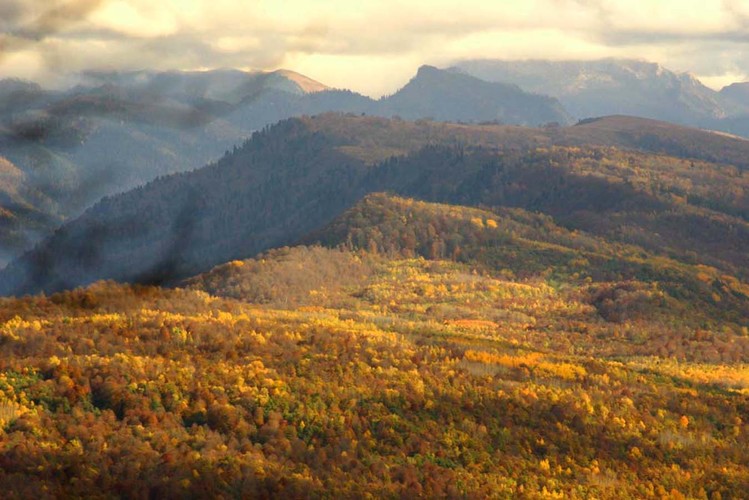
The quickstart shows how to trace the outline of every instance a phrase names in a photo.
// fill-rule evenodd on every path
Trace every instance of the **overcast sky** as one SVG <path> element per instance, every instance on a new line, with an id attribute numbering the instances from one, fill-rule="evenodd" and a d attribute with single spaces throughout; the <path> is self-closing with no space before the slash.
<path id="1" fill-rule="evenodd" d="M 749 0 L 287 0 L 0 0 L 0 77 L 19 77 L 50 83 L 87 69 L 206 69 L 222 67 L 249 69 L 292 69 L 334 87 L 349 88 L 373 96 L 390 93 L 405 83 L 422 63 L 445 66 L 460 58 L 543 59 L 591 59 L 605 57 L 634 57 L 660 63 L 672 70 L 689 71 L 714 88 L 749 76 Z"/>

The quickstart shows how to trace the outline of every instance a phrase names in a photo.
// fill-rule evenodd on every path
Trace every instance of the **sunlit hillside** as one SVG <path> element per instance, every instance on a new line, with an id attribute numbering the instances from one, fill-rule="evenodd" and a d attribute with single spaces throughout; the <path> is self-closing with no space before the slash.
<path id="1" fill-rule="evenodd" d="M 749 487 L 746 411 L 749 406 L 749 338 L 729 306 L 722 317 L 690 287 L 720 279 L 717 270 L 680 264 L 556 227 L 548 218 L 514 209 L 495 212 L 374 195 L 310 238 L 329 245 L 278 249 L 252 259 L 229 262 L 172 289 L 102 283 L 64 294 L 0 300 L 0 480 L 16 498 L 55 496 L 261 497 L 662 498 L 741 498 Z M 716 303 L 745 290 L 737 279 L 734 293 L 715 288 Z"/>

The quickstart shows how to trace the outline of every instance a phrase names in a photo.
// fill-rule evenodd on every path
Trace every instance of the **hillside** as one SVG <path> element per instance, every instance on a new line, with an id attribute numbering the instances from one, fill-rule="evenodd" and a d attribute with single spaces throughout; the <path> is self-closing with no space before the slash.
<path id="1" fill-rule="evenodd" d="M 749 105 L 749 83 L 745 82 L 731 84 L 721 89 L 720 94 L 734 104 L 741 106 L 745 106 Z"/>
<path id="2" fill-rule="evenodd" d="M 18 231 L 27 234 L 25 238 L 0 235 L 0 253 L 15 256 L 57 228 L 62 220 L 75 217 L 102 197 L 131 189 L 162 175 L 198 168 L 213 160 L 258 129 L 284 118 L 304 112 L 304 107 L 295 103 L 293 109 L 265 110 L 263 102 L 284 100 L 296 103 L 313 94 L 328 90 L 324 85 L 293 72 L 251 73 L 229 70 L 202 72 L 175 72 L 87 73 L 76 87 L 62 91 L 47 91 L 34 84 L 11 80 L 0 81 L 0 151 L 24 173 L 25 190 L 40 194 L 49 203 L 32 203 L 31 207 L 42 215 L 41 222 L 32 223 L 23 218 L 17 220 Z"/>
<path id="3" fill-rule="evenodd" d="M 373 274 L 381 262 L 375 255 L 363 256 L 336 244 L 337 248 L 296 246 L 273 249 L 252 259 L 236 260 L 218 266 L 203 274 L 188 279 L 179 285 L 192 289 L 205 291 L 212 295 L 236 299 L 248 302 L 292 309 L 302 306 L 321 305 L 326 302 L 322 294 L 329 294 L 333 300 L 343 300 L 341 296 L 349 289 L 363 285 Z M 336 302 L 340 307 L 343 302 Z"/>
<path id="4" fill-rule="evenodd" d="M 715 134 L 713 138 L 671 125 L 620 116 L 586 123 L 579 129 L 558 128 L 552 125 L 570 123 L 570 113 L 556 97 L 576 95 L 585 101 L 593 91 L 602 106 L 578 116 L 598 116 L 614 113 L 638 114 L 743 136 L 749 135 L 749 104 L 744 102 L 739 83 L 717 94 L 688 76 L 675 74 L 656 65 L 634 61 L 607 61 L 575 63 L 473 61 L 447 71 L 424 65 L 407 84 L 392 95 L 375 100 L 350 91 L 334 89 L 292 71 L 252 72 L 221 70 L 194 72 L 86 72 L 74 88 L 51 91 L 32 83 L 15 80 L 0 80 L 0 154 L 21 169 L 28 207 L 36 215 L 15 218 L 13 233 L 0 232 L 0 265 L 27 250 L 65 221 L 75 218 L 101 198 L 129 190 L 164 175 L 201 168 L 264 127 L 290 117 L 336 112 L 422 120 L 427 119 L 476 124 L 486 122 L 536 126 L 546 124 L 548 129 L 533 131 L 506 129 L 501 133 L 487 133 L 523 146 L 538 142 L 562 145 L 610 145 L 746 166 L 745 145 L 732 144 L 739 139 Z M 370 147 L 361 138 L 355 155 L 369 162 L 387 159 L 387 150 L 378 146 Z M 449 137 L 458 137 L 470 144 L 484 141 L 476 127 L 464 134 L 451 127 Z M 514 78 L 517 85 L 496 81 L 500 66 Z M 1 207 L 7 212 L 12 208 L 5 202 Z M 538 84 L 548 81 L 554 89 Z M 425 131 L 438 130 L 431 124 Z"/>
<path id="5" fill-rule="evenodd" d="M 29 188 L 26 174 L 7 159 L 0 156 L 0 241 L 7 242 L 7 246 L 0 246 L 0 266 L 3 266 L 15 256 L 15 249 L 28 247 L 30 243 L 38 238 L 38 233 L 44 233 L 51 225 L 61 223 L 59 219 L 51 217 L 44 212 L 55 204 L 40 193 Z"/>
<path id="6" fill-rule="evenodd" d="M 641 248 L 630 245 L 616 244 L 557 226 L 549 217 L 516 209 L 481 210 L 453 205 L 433 204 L 379 194 L 368 196 L 329 225 L 304 239 L 306 243 L 323 246 L 285 248 L 265 253 L 253 259 L 229 262 L 184 283 L 190 287 L 216 295 L 279 307 L 292 308 L 314 304 L 341 307 L 358 307 L 341 296 L 341 289 L 364 286 L 384 260 L 423 258 L 436 261 L 447 260 L 465 264 L 487 276 L 537 282 L 541 280 L 563 287 L 570 297 L 586 298 L 603 318 L 616 323 L 662 322 L 669 335 L 689 338 L 692 330 L 708 324 L 741 334 L 749 316 L 749 287 L 737 279 L 703 265 L 690 265 L 650 254 Z M 657 342 L 654 338 L 641 344 L 650 354 L 656 353 Z M 612 339 L 606 338 L 600 348 L 612 349 Z"/>
<path id="7" fill-rule="evenodd" d="M 373 163 L 412 152 L 428 144 L 446 144 L 518 150 L 540 147 L 560 146 L 567 147 L 612 147 L 620 149 L 667 155 L 683 159 L 704 160 L 708 162 L 735 166 L 742 170 L 749 169 L 749 140 L 712 131 L 681 126 L 661 121 L 625 116 L 608 116 L 582 121 L 574 125 L 565 127 L 548 126 L 540 128 L 490 124 L 477 125 L 469 124 L 441 123 L 428 120 L 407 121 L 403 120 L 384 120 L 373 117 L 342 116 L 335 114 L 324 114 L 305 121 L 312 130 L 335 135 L 345 142 L 341 150 Z"/>
<path id="8" fill-rule="evenodd" d="M 551 217 L 519 209 L 499 208 L 490 211 L 452 205 L 433 204 L 379 194 L 367 197 L 328 226 L 305 238 L 305 242 L 402 258 L 420 257 L 435 260 L 449 259 L 468 264 L 487 273 L 528 279 L 543 276 L 548 280 L 575 286 L 593 283 L 592 288 L 600 291 L 599 283 L 623 283 L 623 290 L 640 290 L 640 285 L 655 286 L 659 290 L 661 303 L 659 311 L 638 312 L 653 317 L 666 313 L 692 327 L 719 319 L 733 324 L 736 331 L 749 324 L 749 287 L 735 278 L 703 265 L 692 265 L 652 254 L 640 247 L 613 242 L 556 225 Z M 629 318 L 625 305 L 619 319 Z M 634 312 L 641 304 L 631 303 Z"/>
<path id="9" fill-rule="evenodd" d="M 579 125 L 565 129 L 564 137 L 568 143 L 589 144 L 606 144 L 626 148 L 632 148 L 684 158 L 691 158 L 733 165 L 745 170 L 749 168 L 749 163 L 746 159 L 746 154 L 749 149 L 749 140 L 714 131 L 686 127 L 660 121 L 623 116 L 610 116 L 580 121 Z"/>
<path id="10" fill-rule="evenodd" d="M 13 282 L 29 285 L 41 279 L 46 290 L 69 288 L 84 280 L 90 282 L 103 278 L 154 283 L 199 272 L 208 263 L 212 265 L 289 242 L 298 234 L 304 234 L 333 217 L 361 196 L 357 180 L 364 168 L 362 164 L 337 152 L 332 145 L 333 138 L 308 133 L 302 123 L 291 120 L 259 134 L 234 153 L 203 169 L 160 179 L 125 194 L 104 199 L 73 222 L 62 227 L 49 240 L 49 245 L 39 247 L 19 261 L 29 263 L 28 267 L 10 265 L 6 270 L 8 279 L 2 280 L 4 288 Z M 329 199 L 327 204 L 313 204 L 318 199 Z"/>
<path id="11" fill-rule="evenodd" d="M 624 283 L 600 291 L 555 286 L 546 280 L 490 276 L 468 264 L 300 247 L 273 252 L 255 260 L 230 263 L 191 283 L 196 290 L 174 290 L 103 283 L 64 294 L 0 300 L 0 480 L 12 497 L 125 495 L 173 498 L 206 494 L 219 497 L 363 497 L 369 493 L 397 497 L 641 498 L 645 497 L 740 498 L 749 484 L 747 473 L 747 336 L 717 329 L 688 328 L 668 315 L 651 314 L 664 299 L 658 288 Z M 424 205 L 395 199 L 392 204 L 454 217 L 488 217 L 478 210 Z M 301 266 L 303 275 L 339 276 L 342 280 L 300 281 L 295 276 Z M 626 319 L 603 315 L 624 310 L 633 314 Z M 204 284 L 232 300 L 198 290 Z M 279 290 L 274 298 L 257 291 Z"/>
<path id="12" fill-rule="evenodd" d="M 580 230 L 610 241 L 640 246 L 652 253 L 692 264 L 705 264 L 745 279 L 749 263 L 745 250 L 749 237 L 746 173 L 734 166 L 601 146 L 552 146 L 552 142 L 580 143 L 587 133 L 594 142 L 631 140 L 625 130 L 610 132 L 597 123 L 570 128 L 524 129 L 516 127 L 452 125 L 327 114 L 320 117 L 288 120 L 265 130 L 210 167 L 162 179 L 133 191 L 104 200 L 0 273 L 0 293 L 9 294 L 59 290 L 103 279 L 159 283 L 189 276 L 226 261 L 251 256 L 266 249 L 294 242 L 323 226 L 368 193 L 385 190 L 425 200 L 476 206 L 507 206 L 542 212 L 567 229 Z M 700 131 L 689 131 L 691 135 L 675 135 L 686 144 L 695 135 L 708 138 L 705 151 L 723 161 L 749 145 L 744 141 Z M 639 146 L 662 150 L 660 142 L 641 140 Z M 665 135 L 661 136 L 674 152 L 682 151 Z"/>

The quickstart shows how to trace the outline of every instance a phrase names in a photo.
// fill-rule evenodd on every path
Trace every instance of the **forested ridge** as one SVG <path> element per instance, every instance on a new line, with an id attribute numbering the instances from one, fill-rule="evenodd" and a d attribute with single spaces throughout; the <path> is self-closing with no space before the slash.
<path id="1" fill-rule="evenodd" d="M 710 163 L 691 157 L 670 156 L 607 145 L 572 146 L 534 129 L 496 126 L 467 126 L 325 114 L 319 117 L 287 120 L 258 133 L 216 163 L 195 171 L 161 178 L 141 188 L 103 200 L 1 272 L 0 291 L 5 294 L 60 290 L 102 279 L 153 283 L 172 282 L 229 260 L 251 256 L 272 247 L 293 243 L 329 222 L 368 193 L 385 190 L 425 200 L 476 206 L 508 206 L 546 213 L 565 228 L 581 230 L 614 241 L 634 244 L 656 253 L 697 264 L 703 263 L 739 276 L 749 267 L 744 246 L 749 238 L 746 191 L 747 173 L 743 166 L 726 162 L 748 142 L 724 138 L 726 163 Z M 707 143 L 711 156 L 721 151 Z"/>
<path id="2" fill-rule="evenodd" d="M 490 211 L 452 205 L 440 205 L 376 194 L 367 197 L 324 229 L 309 236 L 307 242 L 404 258 L 448 259 L 469 264 L 486 272 L 527 279 L 543 276 L 548 280 L 569 285 L 585 284 L 596 290 L 596 283 L 607 283 L 596 292 L 604 298 L 603 290 L 610 286 L 611 299 L 622 299 L 621 321 L 627 318 L 627 296 L 632 300 L 632 313 L 638 314 L 637 298 L 661 307 L 638 311 L 646 316 L 660 310 L 684 322 L 692 318 L 692 325 L 720 320 L 732 322 L 737 333 L 749 325 L 749 288 L 743 280 L 710 266 L 680 262 L 675 259 L 657 255 L 635 245 L 613 242 L 556 225 L 551 217 L 515 208 L 501 208 Z M 656 285 L 648 293 L 645 284 Z"/>

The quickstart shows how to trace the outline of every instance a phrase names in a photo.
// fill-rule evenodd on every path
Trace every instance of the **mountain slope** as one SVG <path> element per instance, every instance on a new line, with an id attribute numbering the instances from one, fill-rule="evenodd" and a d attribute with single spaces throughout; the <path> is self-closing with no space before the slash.
<path id="1" fill-rule="evenodd" d="M 648 251 L 694 264 L 702 263 L 745 278 L 749 257 L 744 250 L 749 243 L 748 202 L 745 196 L 747 176 L 735 167 L 595 146 L 552 146 L 552 138 L 581 133 L 564 129 L 543 131 L 513 127 L 470 126 L 335 115 L 321 117 L 289 120 L 254 136 L 245 145 L 207 168 L 158 180 L 145 187 L 104 200 L 0 273 L 0 289 L 4 294 L 59 290 L 107 277 L 127 281 L 162 282 L 184 277 L 236 258 L 246 257 L 272 247 L 291 243 L 327 223 L 366 194 L 375 191 L 390 191 L 425 200 L 476 206 L 509 206 L 544 212 L 566 228 L 583 230 L 610 240 L 641 246 Z M 702 132 L 723 144 L 732 139 Z"/>
<path id="2" fill-rule="evenodd" d="M 722 118 L 737 111 L 726 106 L 720 94 L 706 87 L 689 74 L 675 74 L 657 64 L 634 60 L 618 59 L 605 59 L 593 61 L 543 61 L 537 60 L 521 61 L 483 60 L 461 61 L 455 67 L 484 80 L 517 84 L 523 89 L 556 97 L 571 114 L 578 118 L 594 117 L 615 114 L 624 114 L 694 125 Z"/>
<path id="3" fill-rule="evenodd" d="M 741 498 L 749 481 L 746 414 L 748 338 L 702 328 L 691 332 L 650 317 L 613 325 L 601 318 L 594 306 L 542 281 L 521 282 L 481 275 L 462 263 L 401 259 L 380 261 L 363 283 L 337 291 L 313 290 L 306 307 L 282 309 L 216 297 L 197 290 L 173 290 L 102 283 L 75 292 L 0 301 L 0 384 L 2 391 L 0 480 L 11 498 L 110 496 L 202 496 L 298 498 L 325 496 L 361 498 L 374 492 L 385 497 L 490 497 L 639 498 L 652 496 Z M 294 250 L 280 258 L 295 261 Z"/>
<path id="4" fill-rule="evenodd" d="M 46 250 L 41 247 L 23 258 L 36 263 L 27 268 L 14 268 L 21 273 L 12 278 L 29 284 L 41 279 L 47 283 L 46 289 L 59 289 L 75 285 L 82 276 L 88 282 L 103 278 L 130 280 L 136 275 L 138 281 L 155 282 L 203 270 L 206 262 L 217 263 L 286 243 L 296 235 L 311 230 L 335 215 L 360 196 L 356 182 L 350 182 L 362 168 L 361 164 L 336 152 L 326 137 L 308 134 L 299 122 L 287 121 L 264 133 L 258 133 L 242 148 L 213 165 L 197 171 L 160 179 L 123 195 L 104 199 L 74 222 L 56 231 Z M 328 198 L 328 204 L 312 206 L 311 200 Z M 74 249 L 80 245 L 87 249 L 83 252 Z M 68 249 L 61 253 L 51 247 Z"/>
<path id="5" fill-rule="evenodd" d="M 13 258 L 16 250 L 20 248 L 28 247 L 31 241 L 35 241 L 39 236 L 34 232 L 43 233 L 52 225 L 61 223 L 59 219 L 51 217 L 46 213 L 54 205 L 52 201 L 30 187 L 25 173 L 7 159 L 0 156 L 0 241 L 5 242 L 0 248 L 0 266 L 3 266 Z"/>
<path id="6" fill-rule="evenodd" d="M 742 335 L 749 309 L 749 286 L 704 266 L 689 265 L 654 255 L 636 246 L 617 244 L 555 225 L 550 217 L 515 209 L 484 210 L 467 207 L 422 202 L 380 194 L 369 195 L 324 228 L 303 240 L 313 245 L 272 250 L 254 258 L 220 265 L 183 283 L 187 287 L 220 296 L 292 310 L 314 306 L 364 311 L 369 306 L 388 302 L 388 292 L 377 287 L 400 260 L 415 260 L 420 268 L 439 272 L 458 267 L 472 270 L 474 284 L 484 280 L 514 281 L 528 287 L 554 286 L 557 298 L 588 305 L 586 312 L 577 318 L 589 327 L 586 348 L 602 355 L 622 354 L 663 355 L 663 345 L 676 338 L 691 360 L 705 360 L 701 345 L 692 341 L 695 330 L 707 327 L 725 332 L 749 357 L 749 340 Z M 457 320 L 475 317 L 475 301 L 485 300 L 480 292 L 472 295 L 473 306 L 458 297 L 462 290 L 454 287 L 452 299 L 448 290 L 418 289 L 418 277 L 413 276 L 413 309 L 408 302 L 390 303 L 390 310 L 429 320 Z M 534 336 L 541 336 L 546 329 L 541 322 L 562 320 L 564 309 L 542 312 L 547 306 L 537 305 L 539 311 L 531 314 L 529 306 L 517 310 L 536 317 Z M 613 337 L 611 330 L 618 327 L 637 328 L 644 337 L 634 345 L 631 340 Z M 429 301 L 450 303 L 424 310 L 414 306 Z M 569 352 L 569 340 L 555 339 L 556 350 Z M 556 328 L 571 328 L 560 323 Z"/>
<path id="7" fill-rule="evenodd" d="M 285 121 L 260 133 L 212 166 L 160 179 L 143 188 L 104 200 L 27 256 L 38 272 L 27 286 L 52 288 L 108 274 L 154 282 L 206 268 L 174 289 L 103 282 L 61 293 L 0 300 L 0 481 L 8 498 L 81 497 L 179 497 L 280 498 L 385 496 L 407 498 L 741 498 L 749 484 L 746 411 L 749 403 L 749 285 L 726 271 L 735 259 L 747 259 L 741 229 L 747 218 L 746 177 L 738 167 L 601 146 L 561 146 L 550 143 L 565 129 L 548 131 L 330 115 Z M 276 248 L 251 259 L 211 262 L 285 242 L 304 232 L 303 242 L 327 245 Z M 433 203 L 379 193 L 362 195 L 376 186 L 454 203 Z M 12 165 L 0 162 L 0 176 L 9 192 L 21 181 Z M 0 275 L 1 288 L 21 268 L 12 266 Z M 645 236 L 652 250 L 627 242 Z M 716 258 L 723 269 L 703 265 Z"/>
<path id="8" fill-rule="evenodd" d="M 234 147 L 254 131 L 291 116 L 313 115 L 332 110 L 349 113 L 473 122 L 490 121 L 519 124 L 564 123 L 569 120 L 557 100 L 524 92 L 516 86 L 486 82 L 455 72 L 424 66 L 404 88 L 379 102 L 349 91 L 333 90 L 294 72 L 250 73 L 240 71 L 89 73 L 77 87 L 63 91 L 48 91 L 30 83 L 13 80 L 0 81 L 0 153 L 23 172 L 27 191 L 37 193 L 26 201 L 38 217 L 16 219 L 15 236 L 0 235 L 0 264 L 25 250 L 64 221 L 73 218 L 102 197 L 125 191 L 162 175 L 199 168 Z M 746 166 L 745 149 L 726 138 L 717 139 L 661 124 L 618 117 L 576 129 L 553 129 L 535 132 L 504 130 L 502 139 L 517 143 L 602 144 L 630 147 Z M 667 82 L 676 79 L 665 70 L 639 63 L 609 61 L 603 69 L 625 65 L 617 71 L 641 83 L 655 78 L 654 88 L 668 87 Z M 749 133 L 749 121 L 739 113 L 743 107 L 734 99 L 730 108 L 737 113 L 718 121 L 699 122 L 703 126 L 740 134 Z M 687 92 L 687 81 L 683 91 L 695 95 L 684 102 L 696 113 L 713 114 L 708 100 L 697 86 Z M 370 162 L 388 157 L 384 148 L 353 145 L 360 149 L 354 154 Z M 671 102 L 656 92 L 650 97 L 663 103 Z M 729 89 L 721 99 L 729 99 Z"/>
<path id="9" fill-rule="evenodd" d="M 741 82 L 737 83 L 734 83 L 725 87 L 720 90 L 720 95 L 742 108 L 749 106 L 749 82 Z"/>
<path id="10" fill-rule="evenodd" d="M 428 121 L 410 122 L 396 119 L 388 121 L 370 117 L 341 117 L 335 114 L 327 114 L 305 121 L 312 130 L 335 135 L 346 143 L 341 149 L 362 158 L 367 158 L 372 162 L 383 161 L 394 155 L 400 156 L 429 144 L 448 144 L 517 150 L 539 147 L 562 146 L 566 147 L 589 146 L 608 147 L 674 156 L 678 158 L 702 160 L 718 164 L 733 165 L 743 171 L 749 169 L 749 139 L 637 117 L 611 116 L 585 120 L 573 126 L 532 128 L 513 126 L 453 124 Z"/>
<path id="11" fill-rule="evenodd" d="M 343 249 L 317 246 L 295 246 L 273 249 L 252 259 L 236 260 L 218 266 L 205 273 L 190 278 L 179 284 L 186 288 L 205 291 L 212 295 L 242 300 L 248 302 L 286 308 L 326 305 L 327 297 L 339 307 L 348 301 L 340 296 L 351 289 L 363 285 L 377 270 L 382 262 L 374 256 L 366 256 Z"/>
<path id="12" fill-rule="evenodd" d="M 127 190 L 166 174 L 198 168 L 213 160 L 258 129 L 284 118 L 316 109 L 315 103 L 324 102 L 323 107 L 348 109 L 347 98 L 311 99 L 309 106 L 304 101 L 305 97 L 329 91 L 326 86 L 294 72 L 248 73 L 231 69 L 203 72 L 173 72 L 91 73 L 86 75 L 80 85 L 66 91 L 47 91 L 34 84 L 8 80 L 0 83 L 0 150 L 24 172 L 26 186 L 50 201 L 33 207 L 43 215 L 44 223 L 26 226 L 22 219 L 18 221 L 19 230 L 29 235 L 23 239 L 0 236 L 0 254 L 16 255 L 56 228 L 61 220 L 76 216 L 102 197 Z M 289 104 L 279 108 L 281 101 Z"/>
<path id="13" fill-rule="evenodd" d="M 650 311 L 651 314 L 667 314 L 686 322 L 689 316 L 692 327 L 717 318 L 744 324 L 749 316 L 749 286 L 705 266 L 696 266 L 652 254 L 641 247 L 618 243 L 588 234 L 569 230 L 556 224 L 551 217 L 527 212 L 521 209 L 497 208 L 491 211 L 458 206 L 428 203 L 378 194 L 368 196 L 328 226 L 305 238 L 305 242 L 406 258 L 418 256 L 436 260 L 451 259 L 468 263 L 490 273 L 498 272 L 526 279 L 551 273 L 557 281 L 566 283 L 595 282 L 638 282 L 655 284 L 672 299 L 662 303 L 662 311 Z"/>
<path id="14" fill-rule="evenodd" d="M 682 158 L 691 158 L 736 166 L 745 171 L 749 168 L 749 162 L 746 155 L 749 150 L 749 139 L 716 132 L 682 126 L 660 121 L 624 116 L 609 116 L 600 118 L 584 120 L 575 126 L 565 129 L 562 135 L 565 144 L 593 144 L 610 145 L 622 148 L 631 148 L 645 151 L 670 155 Z"/>
<path id="15" fill-rule="evenodd" d="M 503 123 L 536 126 L 548 122 L 567 123 L 571 120 L 560 104 L 554 99 L 544 96 L 525 93 L 518 86 L 486 82 L 463 74 L 442 70 L 429 66 L 422 66 L 418 71 L 417 75 L 395 94 L 380 101 L 380 108 L 377 112 L 386 116 L 397 114 L 406 119 L 416 119 L 428 117 L 444 121 L 465 121 L 470 122 L 497 121 Z"/>

